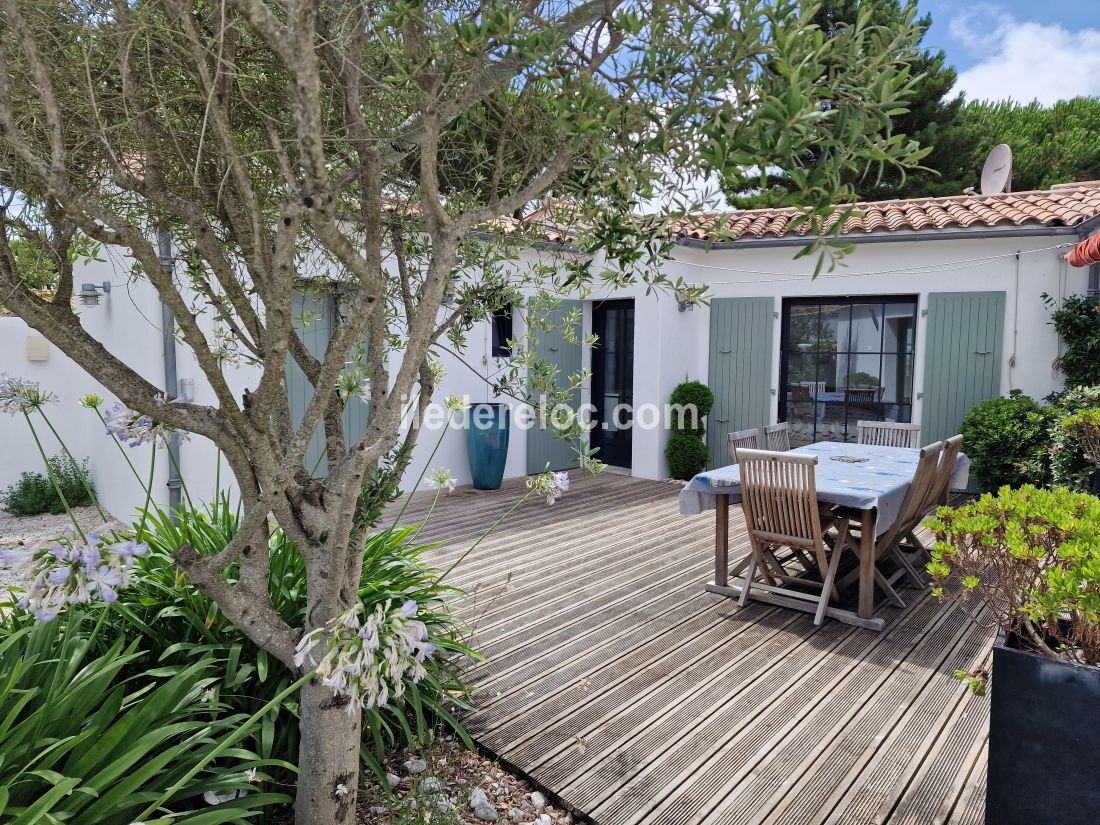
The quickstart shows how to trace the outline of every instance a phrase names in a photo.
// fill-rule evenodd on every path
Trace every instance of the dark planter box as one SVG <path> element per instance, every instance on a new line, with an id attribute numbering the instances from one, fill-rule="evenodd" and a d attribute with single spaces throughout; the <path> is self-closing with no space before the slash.
<path id="1" fill-rule="evenodd" d="M 998 637 L 993 651 L 986 825 L 1097 825 L 1100 821 L 1100 668 L 1054 659 L 1013 647 L 1011 638 Z"/>

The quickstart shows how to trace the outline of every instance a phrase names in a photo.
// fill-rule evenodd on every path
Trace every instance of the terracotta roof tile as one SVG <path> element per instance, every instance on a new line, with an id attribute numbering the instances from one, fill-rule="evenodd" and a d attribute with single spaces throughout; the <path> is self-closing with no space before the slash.
<path id="1" fill-rule="evenodd" d="M 1005 226 L 1073 226 L 1100 215 L 1100 180 L 1057 185 L 1048 190 L 992 195 L 964 195 L 862 203 L 854 204 L 854 213 L 844 221 L 843 234 Z M 799 213 L 797 208 L 776 208 L 700 214 L 671 222 L 671 229 L 679 237 L 700 240 L 734 240 L 740 238 L 798 237 L 809 233 L 809 223 L 805 222 L 792 229 L 790 224 Z M 715 229 L 724 218 L 724 232 Z"/>

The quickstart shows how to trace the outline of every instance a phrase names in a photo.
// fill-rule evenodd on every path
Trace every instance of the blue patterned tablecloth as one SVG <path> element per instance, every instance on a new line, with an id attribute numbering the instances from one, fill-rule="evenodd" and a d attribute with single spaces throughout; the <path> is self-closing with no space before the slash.
<path id="1" fill-rule="evenodd" d="M 893 524 L 914 476 L 919 457 L 919 450 L 833 442 L 821 442 L 797 448 L 794 452 L 819 456 L 815 471 L 817 494 L 820 501 L 862 509 L 878 508 L 877 533 L 882 534 Z M 715 508 L 716 495 L 728 494 L 732 503 L 740 501 L 739 470 L 737 464 L 699 473 L 682 490 L 679 500 L 681 515 L 693 515 Z M 970 460 L 960 452 L 951 481 L 951 489 L 961 490 L 967 486 Z M 856 463 L 834 460 L 838 456 L 867 457 L 869 461 Z"/>

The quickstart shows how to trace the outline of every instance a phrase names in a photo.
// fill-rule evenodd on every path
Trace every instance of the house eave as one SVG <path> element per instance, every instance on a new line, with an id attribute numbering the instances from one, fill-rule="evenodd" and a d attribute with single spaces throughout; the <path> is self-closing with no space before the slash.
<path id="1" fill-rule="evenodd" d="M 1044 225 L 984 227 L 980 229 L 952 228 L 914 231 L 894 231 L 844 234 L 837 239 L 842 242 L 857 244 L 892 243 L 1004 238 L 1066 236 L 1085 237 L 1100 226 L 1100 216 L 1096 216 L 1074 226 L 1050 226 Z M 744 238 L 733 241 L 709 241 L 692 238 L 679 238 L 676 243 L 684 247 L 712 250 L 723 250 L 780 247 L 802 247 L 810 245 L 815 239 L 810 236 L 791 237 Z"/>

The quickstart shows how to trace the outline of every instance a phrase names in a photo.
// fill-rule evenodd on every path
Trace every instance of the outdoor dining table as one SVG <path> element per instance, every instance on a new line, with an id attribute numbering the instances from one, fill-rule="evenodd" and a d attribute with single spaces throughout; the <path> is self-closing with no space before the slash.
<path id="1" fill-rule="evenodd" d="M 830 610 L 829 614 L 843 621 L 876 630 L 884 629 L 884 619 L 874 616 L 874 539 L 888 530 L 895 520 L 914 477 L 920 452 L 916 449 L 833 442 L 819 442 L 798 448 L 792 452 L 816 455 L 815 480 L 818 501 L 857 510 L 860 517 L 860 540 L 857 612 Z M 731 465 L 699 473 L 681 491 L 679 501 L 681 515 L 695 515 L 714 508 L 716 512 L 715 577 L 706 590 L 736 597 L 740 590 L 729 585 L 729 504 L 740 503 L 739 466 Z M 950 482 L 950 489 L 961 490 L 967 486 L 970 460 L 960 452 Z M 734 571 L 735 575 L 747 565 L 747 557 Z"/>

